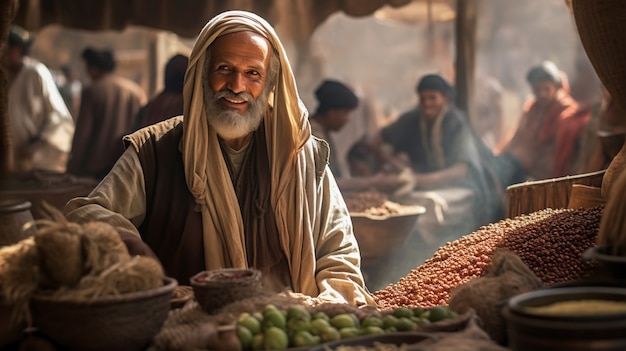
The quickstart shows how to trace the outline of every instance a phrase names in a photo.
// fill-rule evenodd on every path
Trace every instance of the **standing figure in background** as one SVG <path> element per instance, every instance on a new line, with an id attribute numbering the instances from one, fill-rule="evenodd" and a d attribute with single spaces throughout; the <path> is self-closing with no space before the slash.
<path id="1" fill-rule="evenodd" d="M 65 102 L 68 109 L 69 109 L 75 121 L 78 117 L 80 105 L 80 99 L 82 91 L 82 83 L 78 76 L 75 68 L 69 64 L 66 64 L 61 67 L 61 75 L 57 77 L 57 86 Z"/>
<path id="2" fill-rule="evenodd" d="M 144 106 L 139 111 L 137 115 L 137 129 L 160 122 L 166 119 L 183 114 L 183 88 L 185 72 L 188 65 L 188 57 L 181 54 L 177 54 L 169 59 L 165 67 L 164 84 L 164 89 Z"/>
<path id="3" fill-rule="evenodd" d="M 576 173 L 575 168 L 578 157 L 580 136 L 590 117 L 590 110 L 581 108 L 564 88 L 563 81 L 565 77 L 555 64 L 549 61 L 545 61 L 541 64 L 530 69 L 527 75 L 527 80 L 532 89 L 534 98 L 527 103 L 514 134 L 504 146 L 501 153 L 501 157 L 510 160 L 510 164 L 516 168 L 520 177 L 529 180 L 539 180 L 565 176 Z"/>
<path id="4" fill-rule="evenodd" d="M 122 140 L 124 135 L 133 131 L 135 126 L 135 117 L 140 108 L 146 103 L 147 99 L 146 95 L 142 88 L 133 81 L 115 74 L 116 62 L 112 51 L 87 48 L 82 52 L 82 57 L 85 61 L 88 74 L 93 82 L 83 89 L 79 116 L 77 120 L 76 131 L 72 145 L 71 157 L 68 164 L 68 172 L 77 175 L 101 179 L 107 174 L 125 149 Z"/>
<path id="5" fill-rule="evenodd" d="M 13 149 L 11 170 L 18 173 L 40 170 L 63 173 L 65 170 L 74 132 L 74 122 L 57 88 L 52 74 L 44 64 L 30 57 L 29 52 L 33 39 L 29 32 L 12 24 L 9 35 L 9 46 L 5 62 L 9 77 L 8 110 L 9 128 Z"/>

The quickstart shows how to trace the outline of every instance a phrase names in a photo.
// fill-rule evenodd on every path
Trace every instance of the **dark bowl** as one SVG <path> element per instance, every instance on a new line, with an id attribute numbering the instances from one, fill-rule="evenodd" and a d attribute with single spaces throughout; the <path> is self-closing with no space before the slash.
<path id="1" fill-rule="evenodd" d="M 375 343 L 388 344 L 396 346 L 409 345 L 415 344 L 435 337 L 431 334 L 418 332 L 395 332 L 386 334 L 362 336 L 322 344 L 309 348 L 309 351 L 329 351 L 336 350 L 342 346 L 359 347 L 364 347 L 371 348 L 375 347 Z"/>
<path id="2" fill-rule="evenodd" d="M 169 313 L 171 296 L 177 285 L 177 280 L 168 277 L 164 279 L 164 284 L 160 287 L 151 290 L 135 292 L 112 296 L 103 296 L 95 299 L 81 300 L 65 300 L 43 295 L 34 295 L 31 300 L 31 308 L 34 326 L 38 329 L 40 333 L 55 343 L 60 349 L 67 350 L 95 351 L 116 350 L 134 351 L 145 349 L 151 342 L 154 336 L 159 332 Z"/>
<path id="3" fill-rule="evenodd" d="M 514 351 L 529 350 L 541 351 L 548 350 L 569 350 L 573 351 L 592 350 L 612 351 L 626 349 L 626 313 L 622 312 L 610 313 L 599 313 L 592 315 L 549 315 L 535 312 L 527 308 L 544 306 L 557 302 L 574 300 L 591 299 L 618 301 L 626 303 L 626 288 L 610 287 L 597 287 L 583 286 L 579 287 L 545 288 L 514 296 L 509 300 L 503 311 L 503 315 L 507 323 L 508 346 Z"/>
<path id="4" fill-rule="evenodd" d="M 226 269 L 219 269 L 199 272 L 190 279 L 195 299 L 203 310 L 210 314 L 216 313 L 220 309 L 225 306 L 232 303 L 249 298 L 258 296 L 262 291 L 262 275 L 260 271 L 253 269 L 241 269 L 230 268 Z"/>
<path id="5" fill-rule="evenodd" d="M 618 256 L 611 254 L 611 247 L 607 246 L 596 246 L 588 249 L 583 253 L 583 259 L 588 260 L 595 260 L 600 263 L 601 267 L 607 274 L 616 279 L 626 279 L 626 257 Z"/>

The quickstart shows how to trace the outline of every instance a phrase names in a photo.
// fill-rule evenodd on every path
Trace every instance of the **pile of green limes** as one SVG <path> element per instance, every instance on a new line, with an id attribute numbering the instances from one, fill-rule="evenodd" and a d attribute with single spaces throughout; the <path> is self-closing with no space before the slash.
<path id="1" fill-rule="evenodd" d="M 315 345 L 322 343 L 366 335 L 373 335 L 399 331 L 408 331 L 416 329 L 421 325 L 445 319 L 454 319 L 458 315 L 445 306 L 439 306 L 428 308 L 410 308 L 400 307 L 380 316 L 370 315 L 360 320 L 355 314 L 349 313 L 338 314 L 331 317 L 322 312 L 311 314 L 305 307 L 296 305 L 281 309 L 271 304 L 267 304 L 262 311 L 252 313 L 244 312 L 239 315 L 237 321 L 237 334 L 243 350 L 284 350 L 291 347 L 299 347 Z"/>

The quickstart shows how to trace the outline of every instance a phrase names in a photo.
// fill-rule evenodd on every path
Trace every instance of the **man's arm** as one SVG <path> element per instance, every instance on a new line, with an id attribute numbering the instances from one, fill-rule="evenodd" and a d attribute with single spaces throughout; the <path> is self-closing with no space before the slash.
<path id="1" fill-rule="evenodd" d="M 154 255 L 147 245 L 142 241 L 137 228 L 143 222 L 146 207 L 145 200 L 145 190 L 143 173 L 138 156 L 134 148 L 128 148 L 116 163 L 111 171 L 96 187 L 87 197 L 80 197 L 70 200 L 63 209 L 68 220 L 80 223 L 95 221 L 102 221 L 110 224 L 116 229 L 127 246 L 131 254 Z"/>
<path id="2" fill-rule="evenodd" d="M 365 286 L 360 266 L 361 258 L 358 244 L 354 235 L 351 219 L 346 205 L 334 179 L 328 168 L 322 177 L 318 195 L 321 201 L 319 202 L 320 210 L 319 235 L 315 244 L 316 266 L 316 280 L 320 292 L 318 297 L 323 300 L 340 301 L 356 305 L 375 305 L 375 302 Z"/>

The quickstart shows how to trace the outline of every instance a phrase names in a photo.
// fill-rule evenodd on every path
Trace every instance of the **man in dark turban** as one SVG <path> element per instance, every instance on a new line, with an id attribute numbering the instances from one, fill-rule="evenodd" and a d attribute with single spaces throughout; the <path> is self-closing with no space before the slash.
<path id="1" fill-rule="evenodd" d="M 328 142 L 331 150 L 330 157 L 330 166 L 331 170 L 336 177 L 341 177 L 341 171 L 338 161 L 336 157 L 337 153 L 332 140 L 331 132 L 336 132 L 342 129 L 349 120 L 350 113 L 358 106 L 359 100 L 352 90 L 342 83 L 335 80 L 325 80 L 316 88 L 315 93 L 318 103 L 316 111 L 309 119 L 313 135 Z"/>
<path id="2" fill-rule="evenodd" d="M 188 57 L 181 54 L 176 54 L 169 59 L 165 67 L 164 82 L 164 89 L 144 106 L 142 107 L 137 116 L 137 129 L 142 128 L 165 120 L 183 114 L 183 88 L 185 72 L 188 65 Z"/>
<path id="3" fill-rule="evenodd" d="M 466 116 L 452 102 L 453 88 L 444 78 L 436 74 L 422 76 L 415 89 L 420 103 L 412 109 L 400 115 L 397 120 L 369 138 L 368 145 L 379 152 L 381 158 L 403 154 L 407 155 L 410 161 L 408 167 L 398 175 L 398 181 L 404 183 L 393 195 L 392 200 L 407 204 L 419 204 L 427 207 L 427 212 L 418 218 L 417 229 L 421 235 L 419 246 L 429 243 L 436 247 L 448 240 L 456 239 L 459 233 L 468 233 L 499 218 L 503 205 L 499 196 L 493 189 L 494 181 L 482 159 L 482 153 L 487 149 L 474 132 Z M 409 262 L 411 257 L 406 257 L 409 266 L 420 262 Z"/>

